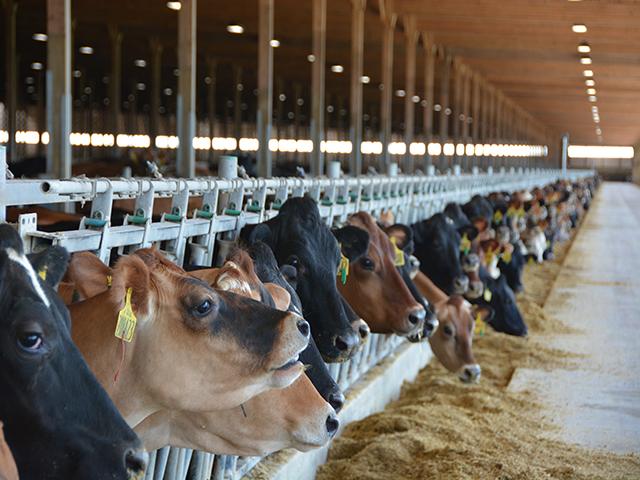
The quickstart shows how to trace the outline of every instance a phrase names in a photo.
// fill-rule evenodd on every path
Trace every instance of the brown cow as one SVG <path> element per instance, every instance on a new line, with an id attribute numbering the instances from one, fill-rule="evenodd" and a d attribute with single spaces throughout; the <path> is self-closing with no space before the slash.
<path id="1" fill-rule="evenodd" d="M 166 259 L 156 249 L 143 249 L 120 259 L 112 271 L 96 260 L 95 269 L 87 268 L 72 279 L 76 285 L 107 285 L 106 274 L 111 275 L 111 287 L 104 292 L 69 306 L 73 323 L 73 338 L 96 376 L 129 424 L 134 426 L 150 415 L 161 410 L 206 411 L 236 407 L 250 398 L 271 388 L 285 388 L 299 377 L 304 367 L 297 359 L 309 340 L 309 325 L 298 315 L 282 312 L 232 293 L 214 290 L 205 282 L 190 275 Z M 137 318 L 132 343 L 127 343 L 114 336 L 118 319 L 130 307 Z"/>
<path id="2" fill-rule="evenodd" d="M 461 295 L 454 295 L 448 296 L 441 290 L 422 272 L 418 272 L 414 279 L 417 288 L 427 299 L 433 308 L 440 323 L 439 327 L 429 340 L 433 352 L 436 357 L 449 371 L 459 374 L 459 378 L 466 383 L 473 382 L 479 380 L 481 372 L 481 367 L 475 360 L 472 349 L 472 343 L 474 331 L 475 317 L 485 323 L 492 314 L 491 307 L 471 305 Z"/>
<path id="3" fill-rule="evenodd" d="M 368 213 L 360 212 L 351 216 L 348 221 L 349 225 L 367 231 L 369 238 L 367 253 L 349 265 L 349 272 L 344 285 L 339 277 L 337 283 L 340 292 L 355 311 L 369 326 L 374 333 L 394 333 L 404 336 L 408 336 L 422 330 L 426 313 L 423 307 L 414 299 L 396 267 L 396 249 L 387 235 L 376 223 L 374 218 Z M 339 242 L 342 243 L 341 230 L 335 232 Z"/>
<path id="4" fill-rule="evenodd" d="M 159 412 L 149 417 L 136 427 L 136 431 L 149 450 L 169 445 L 202 450 L 222 454 L 263 456 L 285 448 L 294 448 L 303 451 L 322 446 L 333 437 L 339 425 L 334 409 L 323 399 L 307 376 L 302 374 L 290 387 L 268 391 L 250 399 L 239 408 L 210 412 L 179 412 L 171 414 Z M 249 256 L 244 250 L 237 250 L 221 269 L 207 269 L 191 272 L 211 283 L 215 289 L 223 289 L 247 296 L 264 289 L 270 293 L 277 308 L 285 310 L 289 307 L 290 295 L 284 288 L 271 283 L 263 284 L 257 279 Z M 315 364 L 312 368 L 321 368 Z"/>
<path id="5" fill-rule="evenodd" d="M 0 420 L 0 480 L 18 480 L 19 478 L 17 468 L 12 454 L 5 440 L 2 423 Z"/>

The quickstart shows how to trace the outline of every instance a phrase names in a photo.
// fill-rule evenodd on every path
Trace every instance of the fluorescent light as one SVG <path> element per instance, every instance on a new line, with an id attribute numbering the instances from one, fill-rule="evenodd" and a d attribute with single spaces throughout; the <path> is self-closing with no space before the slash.
<path id="1" fill-rule="evenodd" d="M 596 102 L 597 100 L 596 96 L 592 95 L 591 94 L 588 98 L 590 102 Z"/>
<path id="2" fill-rule="evenodd" d="M 452 143 L 445 143 L 443 147 L 443 152 L 445 156 L 450 156 L 454 155 L 455 151 L 455 145 Z"/>
<path id="3" fill-rule="evenodd" d="M 420 101 L 420 97 L 417 95 L 412 96 L 412 99 L 411 99 L 413 103 L 419 103 Z"/>
<path id="4" fill-rule="evenodd" d="M 341 65 L 335 64 L 337 65 L 332 65 L 330 68 L 333 73 L 341 73 L 344 71 L 344 67 Z"/>
<path id="5" fill-rule="evenodd" d="M 591 50 L 590 46 L 586 43 L 581 43 L 583 44 L 578 45 L 578 52 L 581 53 L 590 53 L 591 51 Z"/>
<path id="6" fill-rule="evenodd" d="M 589 87 L 591 87 L 595 86 L 595 81 L 592 79 L 589 79 L 585 80 L 585 85 Z"/>
<path id="7" fill-rule="evenodd" d="M 634 158 L 634 147 L 630 146 L 606 146 L 573 145 L 569 146 L 568 154 L 570 158 Z M 598 126 L 595 131 L 599 135 L 603 132 Z"/>
<path id="8" fill-rule="evenodd" d="M 575 33 L 585 33 L 587 32 L 587 28 L 586 25 L 582 24 L 574 24 L 572 27 L 572 31 Z"/>
<path id="9" fill-rule="evenodd" d="M 146 66 L 147 65 L 145 60 L 143 59 L 138 59 L 134 60 L 134 65 L 137 67 L 141 68 L 145 68 Z"/>
<path id="10" fill-rule="evenodd" d="M 92 47 L 88 46 L 83 46 L 79 48 L 79 51 L 81 54 L 90 55 L 94 53 L 94 49 Z"/>
<path id="11" fill-rule="evenodd" d="M 137 83 L 136 88 L 137 90 L 142 91 L 146 90 L 146 85 L 143 83 Z"/>
<path id="12" fill-rule="evenodd" d="M 315 61 L 315 55 L 311 54 L 307 55 L 307 61 L 311 63 L 314 63 Z"/>
<path id="13" fill-rule="evenodd" d="M 584 70 L 583 73 L 584 76 L 587 77 L 592 77 L 593 75 L 593 71 L 591 70 Z"/>
<path id="14" fill-rule="evenodd" d="M 165 96 L 169 96 L 173 93 L 171 88 L 165 88 L 163 91 L 163 92 Z"/>
<path id="15" fill-rule="evenodd" d="M 457 156 L 461 156 L 464 155 L 465 151 L 465 145 L 460 143 L 456 145 L 455 149 L 455 153 Z"/>
<path id="16" fill-rule="evenodd" d="M 38 71 L 43 69 L 43 64 L 40 62 L 33 62 L 31 65 L 31 69 Z"/>
<path id="17" fill-rule="evenodd" d="M 370 77 L 368 76 L 362 76 L 361 78 L 361 82 L 364 84 L 369 84 L 370 82 Z"/>
<path id="18" fill-rule="evenodd" d="M 181 3 L 178 1 L 168 1 L 166 4 L 166 6 L 170 9 L 177 11 L 181 9 Z"/>
<path id="19" fill-rule="evenodd" d="M 32 39 L 36 41 L 42 42 L 46 42 L 48 39 L 48 35 L 44 33 L 35 33 L 32 35 Z"/>
<path id="20" fill-rule="evenodd" d="M 272 39 L 270 42 L 270 46 L 274 48 L 278 48 L 280 45 L 280 41 L 276 39 Z"/>
<path id="21" fill-rule="evenodd" d="M 588 88 L 587 90 L 587 94 L 590 95 L 595 95 L 596 93 L 596 89 L 594 88 Z"/>
<path id="22" fill-rule="evenodd" d="M 580 63 L 584 65 L 588 65 L 592 64 L 592 59 L 589 57 L 581 57 L 580 62 Z"/>
<path id="23" fill-rule="evenodd" d="M 226 26 L 226 29 L 228 33 L 237 34 L 243 34 L 244 32 L 244 28 L 242 25 L 236 24 L 230 24 Z"/>

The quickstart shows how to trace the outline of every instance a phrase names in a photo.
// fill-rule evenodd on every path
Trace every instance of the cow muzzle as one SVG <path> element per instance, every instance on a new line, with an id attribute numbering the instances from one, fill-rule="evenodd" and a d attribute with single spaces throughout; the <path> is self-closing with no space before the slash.
<path id="1" fill-rule="evenodd" d="M 464 295 L 469 287 L 469 281 L 467 275 L 462 275 L 455 278 L 453 284 L 453 294 Z"/>
<path id="2" fill-rule="evenodd" d="M 128 480 L 143 480 L 149 461 L 149 455 L 147 451 L 143 449 L 130 449 L 125 452 L 124 459 Z"/>
<path id="3" fill-rule="evenodd" d="M 360 337 L 361 345 L 364 345 L 369 336 L 371 332 L 369 327 L 367 323 L 362 319 L 359 318 L 351 322 L 351 325 L 354 332 Z"/>
<path id="4" fill-rule="evenodd" d="M 465 383 L 474 383 L 479 381 L 481 374 L 481 368 L 479 364 L 466 364 L 461 370 L 459 374 L 460 380 Z"/>

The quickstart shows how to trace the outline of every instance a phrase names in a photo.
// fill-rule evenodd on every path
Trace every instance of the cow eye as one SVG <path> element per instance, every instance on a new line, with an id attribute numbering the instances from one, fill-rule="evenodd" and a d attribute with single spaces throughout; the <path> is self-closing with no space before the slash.
<path id="1" fill-rule="evenodd" d="M 451 326 L 447 324 L 443 326 L 443 332 L 448 336 L 452 336 L 453 334 L 453 330 Z"/>
<path id="2" fill-rule="evenodd" d="M 211 311 L 213 307 L 213 303 L 208 299 L 206 299 L 199 304 L 194 309 L 195 314 L 202 317 L 208 315 Z"/>
<path id="3" fill-rule="evenodd" d="M 362 267 L 367 270 L 374 270 L 375 265 L 371 259 L 367 257 L 362 257 L 359 262 Z"/>
<path id="4" fill-rule="evenodd" d="M 17 339 L 20 347 L 24 350 L 28 352 L 33 353 L 38 352 L 42 348 L 43 344 L 42 334 L 35 332 L 24 332 L 19 334 Z"/>
<path id="5" fill-rule="evenodd" d="M 297 269 L 299 266 L 299 260 L 297 256 L 290 256 L 286 263 L 289 265 L 290 265 Z"/>

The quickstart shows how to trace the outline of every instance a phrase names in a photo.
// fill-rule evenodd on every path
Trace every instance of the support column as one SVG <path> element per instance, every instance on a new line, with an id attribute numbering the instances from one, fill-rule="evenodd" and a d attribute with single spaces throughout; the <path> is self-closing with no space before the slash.
<path id="1" fill-rule="evenodd" d="M 425 140 L 425 142 L 429 142 L 433 136 L 434 94 L 435 64 L 435 47 L 428 35 L 423 33 L 423 42 L 426 56 L 425 60 L 424 89 L 424 96 L 425 104 L 423 108 L 423 125 Z"/>
<path id="2" fill-rule="evenodd" d="M 453 62 L 453 82 L 454 86 L 453 91 L 453 99 L 451 102 L 453 131 L 452 134 L 454 143 L 458 143 L 460 140 L 461 126 L 461 121 L 460 117 L 462 110 L 461 102 L 462 80 L 463 73 L 462 72 L 462 66 L 459 62 L 459 59 L 455 58 Z"/>
<path id="3" fill-rule="evenodd" d="M 238 65 L 234 65 L 234 90 L 235 94 L 234 99 L 234 136 L 237 142 L 236 152 L 240 152 L 239 143 L 240 139 L 242 136 L 242 94 L 243 90 L 242 79 L 242 67 Z"/>
<path id="4" fill-rule="evenodd" d="M 382 160 L 381 171 L 386 171 L 387 167 L 390 163 L 391 159 L 388 149 L 389 144 L 391 140 L 392 114 L 393 74 L 394 38 L 397 16 L 392 10 L 392 3 L 387 0 L 380 0 L 380 13 L 383 26 L 382 55 L 382 78 L 381 109 L 380 120 L 381 128 Z"/>
<path id="5" fill-rule="evenodd" d="M 471 101 L 472 75 L 466 66 L 463 71 L 464 74 L 462 88 L 463 92 L 462 97 L 462 114 L 464 117 L 461 121 L 462 125 L 461 134 L 463 144 L 469 142 L 469 134 L 470 126 L 469 119 L 472 117 L 470 105 Z"/>
<path id="6" fill-rule="evenodd" d="M 161 92 L 161 72 L 163 47 L 158 38 L 153 37 L 150 42 L 151 64 L 151 100 L 150 105 L 151 109 L 150 122 L 150 133 L 152 149 L 156 152 L 155 143 L 155 137 L 159 135 Z"/>
<path id="7" fill-rule="evenodd" d="M 207 60 L 207 69 L 210 80 L 207 87 L 207 107 L 208 113 L 209 135 L 212 139 L 215 135 L 216 102 L 216 90 L 217 78 L 216 71 L 217 63 L 215 59 L 210 56 Z M 211 148 L 208 153 L 208 159 L 211 164 L 214 159 L 214 150 Z"/>
<path id="8" fill-rule="evenodd" d="M 481 123 L 480 127 L 481 131 L 481 139 L 484 144 L 488 143 L 489 121 L 489 89 L 486 81 L 482 79 L 481 86 Z"/>
<path id="9" fill-rule="evenodd" d="M 479 143 L 480 123 L 480 110 L 481 104 L 480 100 L 481 82 L 479 74 L 475 73 L 472 80 L 473 84 L 472 117 L 471 132 L 472 138 L 475 143 Z"/>
<path id="10" fill-rule="evenodd" d="M 18 68 L 16 44 L 16 22 L 18 3 L 16 0 L 5 0 L 3 4 L 5 12 L 5 29 L 6 63 L 5 67 L 6 77 L 5 88 L 7 124 L 8 139 L 7 148 L 7 162 L 12 162 L 17 160 L 17 155 L 15 138 L 16 126 L 17 96 L 17 76 Z"/>
<path id="11" fill-rule="evenodd" d="M 366 0 L 352 0 L 351 48 L 351 67 L 350 90 L 350 139 L 352 146 L 352 151 L 349 164 L 350 172 L 352 176 L 356 176 L 362 173 L 362 158 L 360 146 L 362 142 L 363 92 L 362 82 L 363 68 L 364 44 L 364 20 L 366 4 Z"/>
<path id="12" fill-rule="evenodd" d="M 443 73 L 441 78 L 440 99 L 441 108 L 440 113 L 440 139 L 443 143 L 448 140 L 449 132 L 448 125 L 449 127 L 449 117 L 446 113 L 446 111 L 449 107 L 450 103 L 449 96 L 450 85 L 451 55 L 448 52 L 443 59 Z"/>
<path id="13" fill-rule="evenodd" d="M 495 141 L 495 90 L 493 87 L 489 87 L 488 92 L 489 96 L 488 97 L 488 126 L 488 138 L 491 144 Z"/>
<path id="14" fill-rule="evenodd" d="M 404 137 L 404 141 L 406 145 L 406 151 L 404 159 L 404 172 L 408 174 L 413 173 L 414 169 L 414 159 L 410 152 L 410 144 L 414 141 L 415 119 L 415 104 L 413 100 L 415 93 L 416 67 L 416 50 L 418 38 L 415 17 L 409 16 L 404 19 L 404 28 L 406 37 L 405 60 L 405 95 L 404 102 L 405 106 L 404 119 L 405 128 Z"/>
<path id="15" fill-rule="evenodd" d="M 269 42 L 273 39 L 274 25 L 274 0 L 259 0 L 259 17 L 258 22 L 259 26 L 258 43 L 258 93 L 257 134 L 259 142 L 259 147 L 257 161 L 257 169 L 259 177 L 272 177 L 272 158 L 269 143 L 271 137 L 273 100 L 273 50 Z"/>
<path id="16" fill-rule="evenodd" d="M 177 105 L 177 130 L 179 141 L 177 156 L 177 174 L 181 177 L 195 177 L 195 152 L 193 148 L 193 139 L 195 135 L 195 127 L 196 113 L 195 99 L 196 89 L 195 85 L 196 73 L 196 22 L 197 0 L 182 0 L 178 18 L 178 67 L 179 71 Z"/>
<path id="17" fill-rule="evenodd" d="M 301 111 L 302 103 L 301 105 L 302 97 L 302 85 L 297 82 L 294 85 L 294 133 L 293 137 L 297 140 L 301 138 L 300 126 L 301 124 Z"/>
<path id="18" fill-rule="evenodd" d="M 313 30 L 313 53 L 314 61 L 312 65 L 311 112 L 310 127 L 313 150 L 311 156 L 311 174 L 315 176 L 323 175 L 324 171 L 324 155 L 320 148 L 321 143 L 324 139 L 325 109 L 325 67 L 326 61 L 325 57 L 326 37 L 326 4 L 327 0 L 313 0 L 312 26 Z"/>
<path id="19" fill-rule="evenodd" d="M 122 90 L 122 46 L 123 34 L 116 25 L 109 25 L 108 29 L 109 33 L 111 49 L 111 60 L 109 82 L 109 118 L 108 127 L 111 133 L 115 136 L 119 133 L 123 133 L 123 122 L 121 110 L 122 106 L 121 92 Z M 114 144 L 111 154 L 115 157 L 118 156 L 119 148 Z"/>
<path id="20" fill-rule="evenodd" d="M 47 32 L 48 36 L 47 49 L 47 127 L 49 134 L 49 142 L 47 152 L 47 172 L 58 178 L 67 178 L 71 176 L 71 148 L 69 136 L 71 132 L 72 100 L 71 91 L 71 5 L 70 0 L 47 0 Z"/>
<path id="21" fill-rule="evenodd" d="M 504 98 L 503 93 L 499 92 L 496 96 L 496 138 L 499 143 L 503 141 L 503 114 Z"/>

